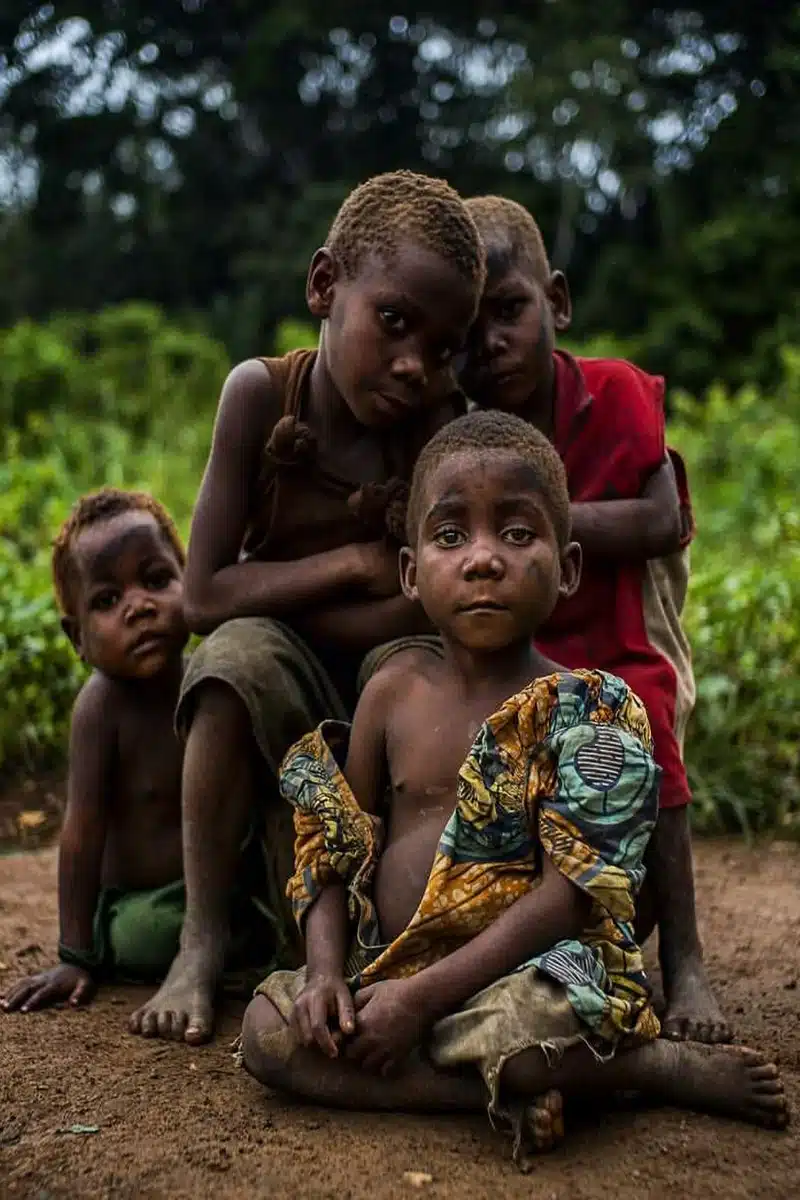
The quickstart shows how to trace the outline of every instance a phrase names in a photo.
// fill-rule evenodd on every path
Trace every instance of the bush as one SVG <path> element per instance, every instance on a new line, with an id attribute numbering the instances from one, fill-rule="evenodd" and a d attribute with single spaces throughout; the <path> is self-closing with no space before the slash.
<path id="1" fill-rule="evenodd" d="M 0 772 L 36 769 L 61 759 L 71 701 L 85 673 L 61 633 L 50 590 L 49 541 L 79 494 L 107 483 L 147 488 L 164 501 L 185 537 L 210 440 L 216 395 L 228 365 L 217 344 L 197 332 L 175 329 L 154 309 L 133 306 L 86 319 L 62 318 L 43 327 L 25 323 L 0 335 L 0 418 L 3 422 L 0 468 L 0 673 Z M 671 397 L 670 441 L 683 452 L 689 468 L 698 526 L 686 620 L 694 652 L 699 699 L 687 742 L 687 762 L 696 800 L 694 818 L 703 829 L 794 830 L 800 818 L 799 713 L 800 709 L 800 514 L 794 480 L 800 458 L 800 350 L 785 350 L 782 388 L 769 398 L 750 388 L 733 395 L 714 387 L 701 405 L 681 395 Z M 313 329 L 295 324 L 282 328 L 279 351 L 313 343 Z"/>
<path id="2" fill-rule="evenodd" d="M 747 831 L 777 828 L 793 832 L 800 812 L 800 557 L 800 507 L 795 484 L 800 456 L 800 349 L 786 349 L 783 354 L 783 384 L 769 400 L 751 387 L 731 396 L 717 386 L 699 407 L 686 397 L 675 397 L 677 416 L 670 429 L 670 439 L 687 457 L 699 529 L 692 558 L 692 579 L 685 618 L 694 656 L 699 699 L 687 742 L 687 761 L 700 823 L 714 829 L 738 826 Z"/>

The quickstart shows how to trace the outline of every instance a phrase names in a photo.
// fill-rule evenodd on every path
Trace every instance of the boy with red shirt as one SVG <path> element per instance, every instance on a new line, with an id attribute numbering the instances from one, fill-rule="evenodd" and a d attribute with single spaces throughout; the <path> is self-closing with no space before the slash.
<path id="1" fill-rule="evenodd" d="M 487 280 L 464 374 L 465 391 L 478 405 L 516 412 L 548 435 L 566 465 L 571 500 L 572 536 L 582 544 L 585 565 L 577 595 L 560 603 L 536 642 L 543 652 L 569 669 L 589 666 L 615 672 L 645 701 L 662 775 L 659 820 L 648 851 L 648 887 L 639 912 L 640 943 L 657 921 L 667 1008 L 663 1036 L 711 1042 L 729 1041 L 731 1035 L 708 982 L 697 929 L 688 806 L 691 796 L 681 754 L 683 732 L 695 698 L 690 653 L 679 621 L 688 579 L 688 546 L 694 530 L 686 475 L 679 455 L 665 447 L 664 383 L 622 360 L 576 359 L 554 348 L 555 335 L 570 328 L 571 304 L 565 276 L 551 270 L 538 227 L 526 209 L 502 197 L 478 197 L 467 202 L 487 248 Z"/>

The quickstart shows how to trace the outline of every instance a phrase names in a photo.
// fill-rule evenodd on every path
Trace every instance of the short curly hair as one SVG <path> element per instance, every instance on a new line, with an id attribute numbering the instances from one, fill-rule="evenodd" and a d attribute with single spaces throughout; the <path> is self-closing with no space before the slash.
<path id="1" fill-rule="evenodd" d="M 477 457 L 504 453 L 531 467 L 538 482 L 538 491 L 545 500 L 552 519 L 559 546 L 562 550 L 569 540 L 571 532 L 570 501 L 565 468 L 557 452 L 546 436 L 534 426 L 511 414 L 496 410 L 476 410 L 452 421 L 439 430 L 421 451 L 413 472 L 406 518 L 406 532 L 409 545 L 415 547 L 418 537 L 426 482 L 432 471 L 451 455 L 467 452 Z"/>
<path id="2" fill-rule="evenodd" d="M 539 226 L 527 209 L 518 203 L 507 198 L 494 195 L 467 198 L 465 205 L 476 223 L 487 252 L 489 274 L 504 273 L 513 267 L 523 266 L 530 271 L 539 283 L 545 283 L 550 279 L 551 267 Z"/>
<path id="3" fill-rule="evenodd" d="M 161 503 L 147 493 L 108 487 L 80 497 L 54 539 L 51 562 L 53 583 L 58 607 L 64 617 L 75 618 L 77 595 L 76 591 L 77 575 L 74 554 L 75 542 L 81 533 L 94 525 L 128 512 L 144 512 L 153 516 L 167 544 L 175 555 L 182 568 L 185 564 L 185 552 L 175 524 Z"/>
<path id="4" fill-rule="evenodd" d="M 485 281 L 485 250 L 474 221 L 458 193 L 444 180 L 404 170 L 373 176 L 354 189 L 344 201 L 329 230 L 326 245 L 341 266 L 346 278 L 354 278 L 367 254 L 375 253 L 391 261 L 402 241 L 411 240 L 442 257 L 468 282 L 475 287 L 477 303 Z"/>

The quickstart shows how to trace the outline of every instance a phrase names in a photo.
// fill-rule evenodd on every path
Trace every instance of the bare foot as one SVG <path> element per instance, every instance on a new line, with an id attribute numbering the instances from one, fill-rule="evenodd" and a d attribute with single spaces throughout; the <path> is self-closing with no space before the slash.
<path id="1" fill-rule="evenodd" d="M 174 961 L 166 979 L 154 997 L 132 1015 L 129 1025 L 130 1032 L 147 1037 L 157 1037 L 183 1040 L 192 1045 L 204 1044 L 211 1038 L 213 1026 L 213 1001 L 216 984 L 216 972 L 209 968 L 204 956 L 188 953 L 181 950 Z"/>
<path id="2" fill-rule="evenodd" d="M 531 1156 L 551 1151 L 557 1147 L 564 1139 L 563 1101 L 560 1090 L 550 1089 L 530 1104 L 526 1104 L 517 1118 L 512 1118 L 515 1134 L 513 1157 L 516 1164 L 523 1173 L 528 1173 L 533 1165 Z"/>
<path id="3" fill-rule="evenodd" d="M 691 959 L 686 962 L 665 985 L 667 996 L 667 1009 L 662 1025 L 662 1037 L 678 1041 L 691 1041 L 709 1044 L 723 1044 L 732 1041 L 732 1031 L 721 1010 L 712 990 L 702 959 Z"/>
<path id="4" fill-rule="evenodd" d="M 676 1106 L 723 1115 L 772 1129 L 783 1129 L 789 1124 L 789 1111 L 778 1069 L 764 1054 L 740 1047 L 714 1047 L 688 1042 L 674 1044 L 658 1041 L 631 1053 L 639 1058 L 634 1069 L 650 1094 Z"/>

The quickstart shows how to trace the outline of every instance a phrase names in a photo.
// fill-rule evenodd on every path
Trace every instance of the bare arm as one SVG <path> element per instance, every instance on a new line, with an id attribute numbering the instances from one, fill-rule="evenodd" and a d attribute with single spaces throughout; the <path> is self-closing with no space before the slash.
<path id="1" fill-rule="evenodd" d="M 577 937 L 585 927 L 590 905 L 588 897 L 558 871 L 545 855 L 541 883 L 537 888 L 523 896 L 468 943 L 407 981 L 413 1000 L 428 1020 L 435 1020 L 456 1010 L 480 990 L 513 971 L 531 958 L 549 949 L 561 940 Z"/>
<path id="2" fill-rule="evenodd" d="M 267 436 L 281 414 L 266 367 L 255 359 L 238 365 L 228 377 L 223 388 L 209 458 L 194 511 L 185 579 L 185 602 L 187 621 L 193 632 L 208 633 L 224 621 L 237 617 L 279 615 L 327 600 L 361 580 L 362 557 L 357 546 L 348 546 L 289 562 L 266 563 L 237 561 L 249 518 Z"/>
<path id="3" fill-rule="evenodd" d="M 354 1029 L 353 1001 L 344 978 L 349 935 L 346 888 L 338 879 L 324 887 L 308 913 L 305 928 L 308 981 L 293 1007 L 290 1021 L 294 1030 L 304 1046 L 316 1044 L 323 1053 L 332 1058 L 338 1056 L 341 1034 L 350 1035 Z M 385 716 L 387 699 L 386 672 L 379 672 L 364 690 L 355 715 L 345 771 L 346 778 L 355 796 L 367 812 L 375 812 L 381 793 L 381 781 L 385 773 L 383 764 Z"/>
<path id="4" fill-rule="evenodd" d="M 383 599 L 337 604 L 304 614 L 294 622 L 298 631 L 317 642 L 334 644 L 342 649 L 365 653 L 382 642 L 419 633 L 433 632 L 432 627 L 420 605 L 406 599 L 402 594 Z"/>
<path id="5" fill-rule="evenodd" d="M 94 676 L 85 686 L 77 700 L 72 717 L 67 805 L 61 834 L 59 858 L 59 909 L 60 919 L 59 964 L 20 981 L 11 988 L 2 1002 L 3 1011 L 30 1012 L 64 1000 L 74 1007 L 84 1004 L 92 997 L 100 966 L 94 943 L 94 918 L 100 886 L 107 825 L 107 790 L 113 758 L 115 733 L 113 719 L 109 718 L 103 681 Z"/>
<path id="6" fill-rule="evenodd" d="M 649 479 L 642 496 L 638 499 L 577 503 L 571 505 L 572 537 L 582 545 L 585 555 L 616 560 L 638 560 L 666 556 L 680 549 L 682 532 L 679 498 L 672 464 L 667 456 L 660 468 Z"/>
<path id="7" fill-rule="evenodd" d="M 103 857 L 107 833 L 108 811 L 107 807 L 116 740 L 115 723 L 110 716 L 104 681 L 94 676 L 82 690 L 74 708 L 71 725 L 67 803 L 60 841 L 58 874 L 59 886 L 60 945 L 78 954 L 91 956 L 93 948 L 93 921 L 100 889 Z"/>

